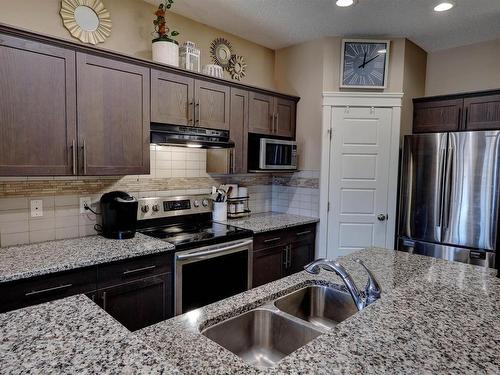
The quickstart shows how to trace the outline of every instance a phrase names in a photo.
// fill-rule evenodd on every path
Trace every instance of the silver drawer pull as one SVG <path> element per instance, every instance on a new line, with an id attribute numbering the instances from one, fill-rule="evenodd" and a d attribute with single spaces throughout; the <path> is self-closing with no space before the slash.
<path id="1" fill-rule="evenodd" d="M 157 267 L 155 266 L 157 265 L 152 265 L 150 266 L 149 266 L 141 268 L 131 270 L 127 270 L 123 272 L 123 275 L 128 275 L 140 272 L 151 270 Z"/>
<path id="2" fill-rule="evenodd" d="M 309 234 L 313 231 L 310 230 L 306 231 L 300 232 L 295 235 L 299 236 L 305 235 L 308 234 Z"/>
<path id="3" fill-rule="evenodd" d="M 277 237 L 269 239 L 262 241 L 265 243 L 275 242 L 281 240 L 281 238 L 280 237 Z"/>
<path id="4" fill-rule="evenodd" d="M 40 290 L 36 290 L 29 292 L 25 293 L 25 296 L 30 296 L 37 295 L 54 291 L 65 289 L 70 287 L 74 284 L 64 284 L 66 285 L 62 285 L 55 287 Z"/>

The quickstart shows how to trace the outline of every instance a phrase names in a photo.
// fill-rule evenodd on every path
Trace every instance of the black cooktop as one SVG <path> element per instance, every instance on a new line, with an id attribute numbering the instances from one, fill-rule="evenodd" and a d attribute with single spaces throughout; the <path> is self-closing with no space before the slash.
<path id="1" fill-rule="evenodd" d="M 175 245 L 177 250 L 184 250 L 241 239 L 251 237 L 254 233 L 249 230 L 236 227 L 231 225 L 223 224 L 211 221 L 203 222 L 187 222 L 156 226 L 151 228 L 145 228 L 138 230 L 143 234 L 169 242 Z"/>

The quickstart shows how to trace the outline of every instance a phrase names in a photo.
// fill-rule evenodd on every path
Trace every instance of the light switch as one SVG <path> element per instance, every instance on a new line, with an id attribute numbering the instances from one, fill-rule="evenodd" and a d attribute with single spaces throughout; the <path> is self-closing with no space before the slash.
<path id="1" fill-rule="evenodd" d="M 43 215 L 43 201 L 41 200 L 32 200 L 30 201 L 31 213 L 31 217 L 42 217 Z"/>

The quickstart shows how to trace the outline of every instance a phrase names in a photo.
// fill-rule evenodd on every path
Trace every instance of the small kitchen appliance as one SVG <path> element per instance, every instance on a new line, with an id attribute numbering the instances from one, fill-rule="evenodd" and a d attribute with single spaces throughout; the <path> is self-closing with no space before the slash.
<path id="1" fill-rule="evenodd" d="M 126 193 L 121 191 L 114 191 L 103 195 L 100 200 L 102 220 L 101 224 L 102 228 L 102 235 L 107 238 L 116 239 L 127 239 L 135 237 L 137 219 L 138 201 L 133 197 Z"/>
<path id="2" fill-rule="evenodd" d="M 248 230 L 216 222 L 212 218 L 213 202 L 208 195 L 185 196 L 139 199 L 138 220 L 138 230 L 143 234 L 174 244 L 176 248 L 175 252 L 174 283 L 174 307 L 176 315 L 181 314 L 250 289 L 252 282 L 252 266 L 253 232 Z"/>
<path id="3" fill-rule="evenodd" d="M 273 171 L 284 172 L 297 170 L 297 143 L 292 140 L 277 138 L 271 138 L 257 134 L 250 133 L 248 140 L 248 168 L 249 172 L 260 172 Z"/>

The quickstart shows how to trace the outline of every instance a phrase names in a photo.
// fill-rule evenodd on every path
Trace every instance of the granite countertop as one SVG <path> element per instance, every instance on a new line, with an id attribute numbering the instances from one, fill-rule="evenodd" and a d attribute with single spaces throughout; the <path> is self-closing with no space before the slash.
<path id="1" fill-rule="evenodd" d="M 174 367 L 156 353 L 143 342 L 87 298 L 81 295 L 6 313 L 0 315 L 0 374 L 145 374 L 180 374 Z"/>
<path id="2" fill-rule="evenodd" d="M 185 374 L 435 374 L 500 374 L 500 279 L 496 278 L 494 270 L 389 250 L 367 249 L 339 259 L 350 272 L 358 286 L 363 286 L 367 276 L 353 258 L 360 257 L 376 276 L 383 289 L 383 298 L 342 322 L 329 332 L 319 336 L 308 344 L 281 360 L 274 368 L 262 369 L 251 366 L 235 355 L 200 334 L 201 329 L 261 305 L 301 287 L 313 284 L 341 285 L 341 281 L 334 273 L 323 271 L 317 276 L 301 272 L 138 331 L 135 334 Z"/>
<path id="3" fill-rule="evenodd" d="M 301 225 L 320 222 L 318 218 L 308 217 L 283 213 L 269 212 L 264 213 L 252 214 L 248 217 L 237 219 L 229 219 L 222 223 L 225 223 L 245 229 L 251 230 L 255 233 L 259 233 L 288 228 Z"/>
<path id="4" fill-rule="evenodd" d="M 5 282 L 84 267 L 109 262 L 167 251 L 174 250 L 174 245 L 136 232 L 135 238 L 124 240 L 117 240 L 107 239 L 101 236 L 94 236 L 72 239 L 46 242 L 27 245 L 0 248 L 0 282 Z"/>

